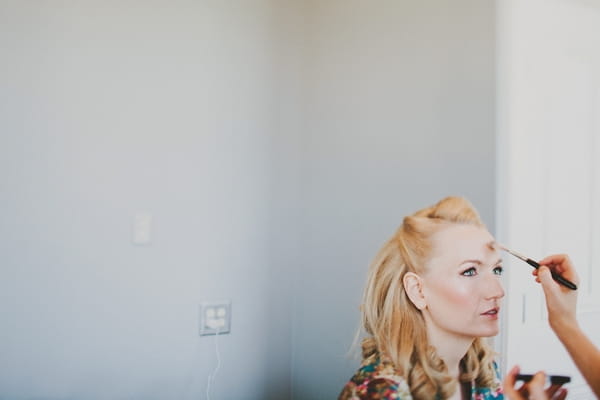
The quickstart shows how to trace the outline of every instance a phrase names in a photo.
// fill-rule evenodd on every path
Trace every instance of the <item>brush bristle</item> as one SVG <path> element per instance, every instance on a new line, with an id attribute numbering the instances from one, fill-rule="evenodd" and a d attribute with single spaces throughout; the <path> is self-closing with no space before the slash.
<path id="1" fill-rule="evenodd" d="M 527 261 L 527 257 L 524 256 L 502 245 L 498 244 L 499 247 L 503 250 L 524 261 Z"/>

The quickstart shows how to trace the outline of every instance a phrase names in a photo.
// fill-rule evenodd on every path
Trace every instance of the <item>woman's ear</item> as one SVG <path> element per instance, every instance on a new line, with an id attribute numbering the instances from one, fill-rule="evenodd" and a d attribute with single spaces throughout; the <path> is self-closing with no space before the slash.
<path id="1" fill-rule="evenodd" d="M 408 297 L 418 310 L 422 310 L 426 308 L 426 303 L 422 288 L 422 282 L 421 278 L 416 274 L 412 272 L 407 272 L 403 278 L 403 285 Z"/>

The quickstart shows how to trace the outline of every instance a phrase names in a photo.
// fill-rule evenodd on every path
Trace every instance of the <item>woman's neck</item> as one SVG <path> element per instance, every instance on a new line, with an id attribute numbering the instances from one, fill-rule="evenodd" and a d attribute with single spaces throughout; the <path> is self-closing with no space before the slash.
<path id="1" fill-rule="evenodd" d="M 435 347 L 437 355 L 443 360 L 448 370 L 449 375 L 458 379 L 460 374 L 460 363 L 463 358 L 472 344 L 474 340 L 473 338 L 462 337 L 432 332 L 428 332 L 430 344 Z"/>

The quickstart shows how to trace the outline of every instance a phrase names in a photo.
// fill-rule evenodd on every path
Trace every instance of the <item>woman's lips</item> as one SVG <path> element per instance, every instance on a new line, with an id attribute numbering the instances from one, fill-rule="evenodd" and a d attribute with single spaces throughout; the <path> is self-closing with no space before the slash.
<path id="1" fill-rule="evenodd" d="M 482 315 L 497 316 L 499 312 L 499 308 L 493 308 L 481 314 Z"/>

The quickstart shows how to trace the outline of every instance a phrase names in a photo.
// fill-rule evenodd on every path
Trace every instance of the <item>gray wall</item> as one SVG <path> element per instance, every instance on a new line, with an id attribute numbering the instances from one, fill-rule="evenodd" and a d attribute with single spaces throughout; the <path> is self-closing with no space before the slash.
<path id="1" fill-rule="evenodd" d="M 270 208 L 286 192 L 273 190 L 274 149 L 284 146 L 276 138 L 275 106 L 290 115 L 295 99 L 283 93 L 291 83 L 277 81 L 294 75 L 295 64 L 286 59 L 279 62 L 282 32 L 293 36 L 293 24 L 288 23 L 298 12 L 269 1 L 70 1 L 0 1 L 0 240 L 0 399 L 204 399 L 208 374 L 217 367 L 214 337 L 198 337 L 198 308 L 201 301 L 232 299 L 232 334 L 220 337 L 221 366 L 213 384 L 212 399 L 230 398 L 231 387 L 239 388 L 246 399 L 285 398 L 290 394 L 290 343 L 289 306 L 292 300 L 282 296 L 279 271 L 271 268 Z M 140 210 L 154 216 L 153 245 L 138 247 L 131 245 L 131 217 Z"/>
<path id="2" fill-rule="evenodd" d="M 403 216 L 450 194 L 466 195 L 479 210 L 490 229 L 494 230 L 495 161 L 494 136 L 494 4 L 490 1 L 400 1 L 314 0 L 309 11 L 306 114 L 305 151 L 302 164 L 303 206 L 300 220 L 303 242 L 300 265 L 295 276 L 296 294 L 293 325 L 293 383 L 295 399 L 334 399 L 360 362 L 347 356 L 359 319 L 358 307 L 368 265 L 381 245 L 393 234 Z"/>
<path id="3" fill-rule="evenodd" d="M 199 302 L 231 298 L 233 305 L 232 333 L 218 338 L 222 364 L 212 387 L 212 399 L 243 398 L 247 399 L 333 399 L 359 363 L 346 355 L 358 322 L 358 305 L 367 265 L 383 241 L 393 232 L 403 215 L 449 194 L 468 195 L 491 225 L 494 211 L 494 71 L 493 2 L 474 1 L 281 1 L 277 0 L 112 2 L 75 0 L 56 2 L 0 1 L 0 255 L 0 399 L 205 399 L 207 376 L 216 368 L 215 337 L 197 337 Z M 131 220 L 138 210 L 154 215 L 153 244 L 140 247 L 131 245 Z"/>

